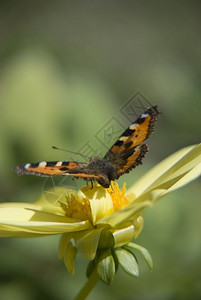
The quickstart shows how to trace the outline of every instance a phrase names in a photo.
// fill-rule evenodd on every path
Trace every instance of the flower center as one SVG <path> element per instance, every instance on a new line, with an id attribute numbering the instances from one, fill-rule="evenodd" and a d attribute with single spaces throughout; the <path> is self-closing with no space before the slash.
<path id="1" fill-rule="evenodd" d="M 128 205 L 130 201 L 129 201 L 128 197 L 125 196 L 126 190 L 126 186 L 125 182 L 121 190 L 116 182 L 112 182 L 110 187 L 107 189 L 112 199 L 114 210 L 115 211 L 117 211 L 121 209 L 127 205 Z"/>
<path id="2" fill-rule="evenodd" d="M 71 194 L 67 196 L 66 197 L 66 204 L 62 203 L 61 202 L 61 206 L 65 212 L 65 214 L 68 218 L 69 217 L 81 220 L 85 220 L 87 219 L 91 221 L 91 210 L 89 200 L 86 198 L 80 198 L 77 193 Z"/>
<path id="3" fill-rule="evenodd" d="M 107 189 L 105 189 L 98 184 L 94 184 L 94 187 L 87 186 L 81 189 L 81 193 L 72 192 L 66 196 L 66 203 L 60 203 L 64 211 L 66 216 L 76 219 L 83 220 L 88 220 L 94 224 L 95 220 L 105 217 L 121 209 L 125 206 L 129 204 L 129 199 L 125 196 L 126 188 L 124 184 L 121 190 L 116 182 L 112 182 L 111 186 Z"/>

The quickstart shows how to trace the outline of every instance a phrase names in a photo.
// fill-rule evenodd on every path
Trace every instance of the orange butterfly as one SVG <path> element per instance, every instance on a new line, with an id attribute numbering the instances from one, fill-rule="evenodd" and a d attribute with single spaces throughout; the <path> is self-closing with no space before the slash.
<path id="1" fill-rule="evenodd" d="M 96 181 L 105 188 L 109 187 L 111 182 L 117 179 L 122 175 L 129 172 L 132 169 L 139 165 L 148 150 L 148 146 L 146 144 L 142 144 L 151 134 L 153 132 L 154 126 L 158 116 L 160 113 L 157 106 L 153 106 L 146 111 L 134 122 L 128 127 L 106 154 L 104 158 L 96 157 L 91 158 L 88 164 L 74 161 L 70 162 L 64 161 L 54 161 L 34 163 L 29 163 L 17 166 L 13 169 L 20 175 L 26 174 L 27 175 L 46 176 L 63 175 L 71 175 L 77 178 L 81 178 L 91 182 Z"/>

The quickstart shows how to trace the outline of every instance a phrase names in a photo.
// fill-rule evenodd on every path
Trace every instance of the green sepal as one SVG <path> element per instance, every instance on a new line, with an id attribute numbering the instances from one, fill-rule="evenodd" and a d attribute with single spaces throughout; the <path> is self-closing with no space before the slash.
<path id="1" fill-rule="evenodd" d="M 106 228 L 102 230 L 100 236 L 98 247 L 99 249 L 112 248 L 113 248 L 115 244 L 114 239 L 113 233 L 107 228 Z"/>
<path id="2" fill-rule="evenodd" d="M 139 276 L 139 269 L 137 261 L 134 255 L 131 251 L 121 248 L 116 248 L 114 252 L 119 264 L 126 273 L 132 276 L 137 277 Z"/>
<path id="3" fill-rule="evenodd" d="M 115 265 L 115 272 L 117 273 L 119 266 L 119 262 L 114 252 L 114 250 L 113 248 L 112 252 Z"/>
<path id="4" fill-rule="evenodd" d="M 101 253 L 100 257 L 99 257 L 96 269 L 97 270 L 97 274 L 100 280 L 109 285 L 112 283 L 115 273 L 115 262 L 113 256 L 111 252 L 111 249 L 106 249 L 105 251 Z"/>
<path id="5" fill-rule="evenodd" d="M 124 248 L 132 250 L 136 250 L 140 252 L 143 256 L 145 260 L 151 271 L 153 270 L 153 261 L 151 256 L 147 249 L 137 244 L 131 242 L 129 243 L 128 244 L 124 246 Z"/>

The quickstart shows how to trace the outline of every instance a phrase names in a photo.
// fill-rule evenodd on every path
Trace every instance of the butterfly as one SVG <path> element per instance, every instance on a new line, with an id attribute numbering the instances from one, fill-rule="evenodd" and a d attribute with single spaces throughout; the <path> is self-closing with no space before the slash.
<path id="1" fill-rule="evenodd" d="M 148 146 L 145 144 L 141 144 L 150 136 L 153 131 L 157 118 L 160 113 L 157 106 L 153 106 L 140 115 L 137 120 L 132 123 L 123 133 L 105 155 L 103 158 L 99 157 L 92 157 L 88 163 L 72 161 L 50 161 L 46 162 L 44 161 L 36 163 L 28 163 L 23 165 L 19 165 L 14 168 L 18 175 L 54 176 L 55 175 L 70 175 L 75 177 L 73 178 L 81 178 L 88 181 L 97 181 L 102 187 L 107 188 L 109 187 L 111 182 L 117 179 L 122 175 L 128 172 L 140 164 L 142 164 L 142 160 L 148 150 Z"/>

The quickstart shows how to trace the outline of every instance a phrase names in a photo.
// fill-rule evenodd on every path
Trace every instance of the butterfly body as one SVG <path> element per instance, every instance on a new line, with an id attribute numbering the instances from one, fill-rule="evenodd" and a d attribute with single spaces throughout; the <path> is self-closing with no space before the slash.
<path id="1" fill-rule="evenodd" d="M 89 181 L 96 181 L 105 188 L 109 187 L 111 182 L 117 179 L 125 173 L 127 173 L 138 165 L 142 163 L 142 160 L 148 150 L 148 146 L 141 143 L 150 136 L 152 132 L 159 113 L 157 106 L 153 106 L 146 111 L 134 122 L 129 126 L 110 149 L 103 158 L 99 157 L 95 157 L 91 158 L 88 164 L 74 161 L 69 162 L 67 161 L 55 161 L 43 162 L 21 165 L 15 167 L 15 170 L 19 176 L 24 174 L 31 175 L 44 176 L 65 175 L 69 175 Z"/>
<path id="2" fill-rule="evenodd" d="M 112 165 L 112 164 L 108 159 L 97 157 L 93 157 L 90 161 L 88 165 L 85 169 L 87 173 L 95 174 L 97 176 L 101 175 L 101 177 L 97 179 L 95 179 L 99 184 L 106 188 L 108 188 L 110 184 L 110 182 L 115 180 L 116 178 L 117 180 L 117 173 L 118 171 L 116 166 Z"/>

